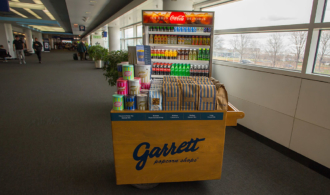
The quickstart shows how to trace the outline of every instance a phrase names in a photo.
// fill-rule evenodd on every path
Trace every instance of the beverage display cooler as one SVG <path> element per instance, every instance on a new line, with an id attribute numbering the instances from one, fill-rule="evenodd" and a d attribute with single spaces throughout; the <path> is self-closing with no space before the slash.
<path id="1" fill-rule="evenodd" d="M 163 75 L 182 76 L 202 76 L 211 77 L 212 69 L 213 38 L 214 16 L 214 12 L 199 12 L 195 11 L 191 12 L 181 11 L 161 11 L 146 10 L 142 11 L 143 19 L 143 41 L 144 45 L 149 45 L 151 48 L 152 78 L 156 78 L 163 77 Z"/>

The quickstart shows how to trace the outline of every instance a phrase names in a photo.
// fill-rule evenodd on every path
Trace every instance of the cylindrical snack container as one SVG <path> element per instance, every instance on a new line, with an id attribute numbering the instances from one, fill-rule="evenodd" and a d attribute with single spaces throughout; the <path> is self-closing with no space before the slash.
<path id="1" fill-rule="evenodd" d="M 135 110 L 136 108 L 137 103 L 136 100 L 136 96 L 134 95 L 126 95 L 125 98 L 125 109 L 130 110 Z"/>
<path id="2" fill-rule="evenodd" d="M 137 77 L 135 77 L 133 78 L 139 80 L 139 92 L 141 89 L 141 78 Z"/>
<path id="3" fill-rule="evenodd" d="M 126 80 L 130 80 L 134 79 L 134 66 L 132 65 L 123 65 L 122 68 L 123 79 Z"/>
<path id="4" fill-rule="evenodd" d="M 118 76 L 120 77 L 124 76 L 122 74 L 122 64 L 117 64 L 117 66 Z"/>
<path id="5" fill-rule="evenodd" d="M 136 77 L 140 77 L 141 78 L 141 82 L 144 83 L 149 83 L 151 79 L 151 65 L 135 65 L 134 69 L 135 75 Z"/>
<path id="6" fill-rule="evenodd" d="M 129 84 L 129 95 L 136 95 L 140 94 L 140 87 L 139 80 L 135 79 L 131 80 L 128 80 Z"/>
<path id="7" fill-rule="evenodd" d="M 149 90 L 147 89 L 141 89 L 140 94 L 144 94 L 148 95 L 149 94 Z"/>
<path id="8" fill-rule="evenodd" d="M 122 95 L 114 94 L 113 97 L 113 110 L 121 111 L 124 110 L 124 95 Z"/>
<path id="9" fill-rule="evenodd" d="M 141 94 L 137 95 L 137 109 L 140 110 L 147 110 L 147 101 L 148 97 L 147 99 L 148 96 L 145 94 Z"/>
<path id="10" fill-rule="evenodd" d="M 148 89 L 149 91 L 150 87 L 150 83 L 141 83 L 141 89 Z"/>
<path id="11" fill-rule="evenodd" d="M 125 65 L 129 65 L 129 62 L 127 60 L 126 62 L 122 62 L 119 64 Z"/>
<path id="12" fill-rule="evenodd" d="M 126 80 L 122 80 L 118 79 L 117 82 L 117 94 L 123 95 L 127 95 L 128 93 L 128 81 Z"/>

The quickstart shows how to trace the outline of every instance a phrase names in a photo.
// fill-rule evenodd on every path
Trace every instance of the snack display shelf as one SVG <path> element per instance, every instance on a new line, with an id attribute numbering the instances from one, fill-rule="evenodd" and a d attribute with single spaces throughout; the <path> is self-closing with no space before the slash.
<path id="1" fill-rule="evenodd" d="M 233 126 L 237 124 L 237 120 L 244 117 L 244 113 L 235 108 L 231 103 L 229 107 L 228 111 L 221 110 L 203 111 L 148 111 L 150 110 L 142 111 L 138 110 L 132 111 L 127 110 L 121 111 L 117 111 L 113 110 L 110 112 L 111 120 L 116 178 L 117 185 L 130 184 L 138 184 L 172 182 L 194 181 L 220 179 L 221 177 L 226 126 Z"/>
<path id="2" fill-rule="evenodd" d="M 197 64 L 206 65 L 204 64 L 209 64 L 209 61 L 195 60 L 185 60 L 169 59 L 151 59 L 152 62 L 158 62 L 173 63 L 182 63 Z"/>
<path id="3" fill-rule="evenodd" d="M 149 44 L 149 46 L 154 47 L 168 47 L 183 48 L 197 48 L 195 49 L 202 48 L 210 48 L 210 45 L 189 45 L 173 44 Z"/>
<path id="4" fill-rule="evenodd" d="M 209 36 L 212 34 L 209 32 L 169 32 L 153 31 L 148 31 L 149 34 L 154 34 L 169 35 L 185 35 L 200 36 Z"/>

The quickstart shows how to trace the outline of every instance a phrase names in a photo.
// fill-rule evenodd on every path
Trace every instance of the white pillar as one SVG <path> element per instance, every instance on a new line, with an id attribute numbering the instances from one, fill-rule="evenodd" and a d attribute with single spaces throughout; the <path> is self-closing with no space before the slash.
<path id="1" fill-rule="evenodd" d="M 193 1 L 191 0 L 179 0 L 175 1 L 171 0 L 163 0 L 163 10 L 187 10 L 192 11 L 193 9 Z"/>
<path id="2" fill-rule="evenodd" d="M 104 45 L 103 43 L 104 48 L 109 49 L 109 36 L 108 29 L 108 25 L 105 25 L 102 29 L 102 33 L 105 32 L 107 33 L 107 37 L 102 37 L 102 38 L 104 42 Z"/>
<path id="3" fill-rule="evenodd" d="M 43 40 L 42 33 L 41 32 L 37 32 L 36 34 L 36 38 L 37 38 L 39 42 L 43 44 Z M 42 51 L 44 51 L 44 47 L 43 46 Z"/>
<path id="4" fill-rule="evenodd" d="M 87 41 L 88 45 L 91 45 L 91 36 L 89 34 L 87 37 Z"/>
<path id="5" fill-rule="evenodd" d="M 118 50 L 120 50 L 120 29 L 117 27 L 109 27 L 108 30 L 108 34 L 109 40 L 108 38 L 109 46 L 109 51 Z"/>
<path id="6" fill-rule="evenodd" d="M 12 25 L 7 23 L 0 23 L 0 44 L 4 46 L 4 49 L 6 49 L 12 57 L 12 58 L 16 58 L 16 53 L 14 53 L 13 48 L 13 43 L 14 39 L 13 34 Z"/>
<path id="7" fill-rule="evenodd" d="M 33 40 L 34 42 L 32 35 L 32 31 L 30 29 L 26 28 L 24 28 L 25 37 L 26 39 L 26 43 L 27 51 L 31 53 L 34 53 L 33 44 Z"/>

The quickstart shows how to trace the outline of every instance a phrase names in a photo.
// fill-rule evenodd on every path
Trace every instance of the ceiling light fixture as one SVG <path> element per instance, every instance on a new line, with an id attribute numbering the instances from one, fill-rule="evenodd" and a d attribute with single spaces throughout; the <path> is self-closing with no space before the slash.
<path id="1" fill-rule="evenodd" d="M 37 4 L 27 3 L 17 2 L 9 1 L 9 6 L 15 8 L 27 8 L 37 10 L 44 10 L 45 8 L 46 7 L 42 4 Z"/>
<path id="2" fill-rule="evenodd" d="M 86 14 L 90 14 L 92 12 L 86 12 Z"/>
<path id="3" fill-rule="evenodd" d="M 42 5 L 44 4 L 39 0 L 33 0 L 34 2 L 34 3 Z"/>
<path id="4" fill-rule="evenodd" d="M 38 19 L 43 19 L 34 12 L 30 9 L 28 8 L 24 8 L 24 10 L 25 10 L 30 13 L 30 14 L 34 16 Z"/>
<path id="5" fill-rule="evenodd" d="M 28 17 L 22 14 L 15 10 L 11 8 L 10 7 L 10 11 L 11 11 L 16 14 L 24 18 L 28 18 Z"/>
<path id="6" fill-rule="evenodd" d="M 47 8 L 43 10 L 46 15 L 52 20 L 55 20 L 54 16 L 50 13 L 48 9 Z"/>
<path id="7" fill-rule="evenodd" d="M 89 2 L 94 3 L 97 1 L 92 0 Z"/>

